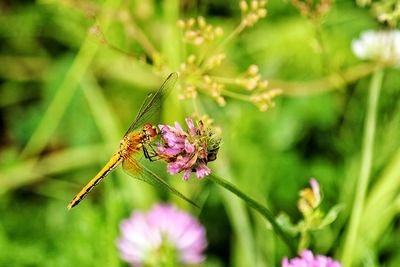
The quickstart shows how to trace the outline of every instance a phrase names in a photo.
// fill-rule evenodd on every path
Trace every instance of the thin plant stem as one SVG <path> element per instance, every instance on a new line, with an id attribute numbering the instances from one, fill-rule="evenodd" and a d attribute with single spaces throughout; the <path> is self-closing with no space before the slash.
<path id="1" fill-rule="evenodd" d="M 213 54 L 216 54 L 224 48 L 227 44 L 231 40 L 235 37 L 239 35 L 246 27 L 247 25 L 242 21 L 229 35 L 229 36 L 220 43 L 216 49 Z"/>
<path id="2" fill-rule="evenodd" d="M 363 211 L 362 221 L 367 222 L 361 227 L 365 232 L 367 228 L 369 232 L 369 236 L 374 236 L 376 241 L 382 234 L 383 229 L 386 229 L 382 225 L 382 220 L 381 216 L 377 217 L 376 214 L 385 210 L 385 211 L 390 209 L 390 207 L 394 205 L 394 201 L 398 195 L 398 192 L 400 188 L 400 179 L 398 179 L 398 175 L 400 172 L 400 148 L 398 148 L 396 152 L 383 171 L 380 177 L 375 180 L 377 181 L 371 189 Z M 377 225 L 379 221 L 379 227 L 370 228 L 375 224 Z M 393 218 L 392 218 L 386 222 L 388 223 L 391 222 Z M 400 200 L 400 196 L 398 199 Z"/>
<path id="3" fill-rule="evenodd" d="M 354 82 L 369 75 L 381 68 L 386 66 L 382 64 L 372 63 L 364 63 L 349 68 L 345 70 L 335 73 L 328 75 L 320 79 L 311 81 L 304 82 L 300 81 L 290 81 L 292 82 L 273 80 L 269 80 L 269 88 L 281 88 L 284 94 L 290 96 L 300 96 L 320 94 L 325 93 L 343 88 L 346 84 Z"/>
<path id="4" fill-rule="evenodd" d="M 250 96 L 234 92 L 230 91 L 225 89 L 221 91 L 221 95 L 230 97 L 236 99 L 244 101 L 248 101 L 251 102 L 251 100 Z M 207 86 L 201 83 L 196 83 L 196 85 L 200 90 L 204 92 L 204 94 L 208 94 L 211 98 L 212 96 L 212 95 L 210 91 L 207 87 Z"/>
<path id="5" fill-rule="evenodd" d="M 235 37 L 239 35 L 246 27 L 247 25 L 243 22 L 241 22 L 229 35 L 229 36 L 222 41 L 215 49 L 216 50 L 210 50 L 210 53 L 205 53 L 200 61 L 201 62 L 201 72 L 203 73 L 206 71 L 204 66 L 205 58 L 209 58 L 217 54 L 221 51 L 222 51 L 225 46 Z"/>
<path id="6" fill-rule="evenodd" d="M 58 152 L 54 152 L 48 155 L 42 156 L 39 161 L 35 158 L 27 159 L 16 164 L 8 168 L 2 168 L 0 175 L 0 196 L 4 193 L 17 189 L 17 188 L 41 181 L 47 177 L 54 175 L 56 175 L 76 169 L 83 168 L 95 164 L 100 163 L 98 155 L 99 155 L 105 152 L 109 146 L 109 144 L 91 144 L 93 145 L 82 146 L 75 148 L 65 149 Z"/>
<path id="7" fill-rule="evenodd" d="M 226 180 L 214 174 L 210 174 L 208 178 L 231 192 L 246 202 L 246 204 L 254 209 L 258 212 L 264 217 L 265 217 L 272 226 L 275 232 L 289 248 L 294 255 L 296 254 L 296 247 L 293 240 L 286 233 L 279 225 L 276 221 L 274 216 L 272 212 L 267 209 L 267 208 L 256 201 L 241 191 L 234 185 Z"/>
<path id="8" fill-rule="evenodd" d="M 141 46 L 145 52 L 152 60 L 154 63 L 156 60 L 156 56 L 160 54 L 159 53 L 152 43 L 141 29 L 132 18 L 128 11 L 125 15 L 126 15 L 126 20 L 122 22 L 126 22 L 126 27 L 127 27 L 126 31 L 128 35 L 134 39 L 136 39 Z"/>
<path id="9" fill-rule="evenodd" d="M 251 102 L 251 98 L 247 95 L 245 95 L 237 93 L 227 90 L 222 90 L 222 95 L 232 97 L 230 98 L 234 98 L 240 100 L 247 101 Z"/>
<path id="10" fill-rule="evenodd" d="M 321 21 L 317 20 L 318 21 L 313 21 L 313 26 L 315 33 L 315 37 L 318 44 L 320 50 L 322 70 L 326 73 L 330 73 L 329 72 L 331 69 L 331 67 L 329 63 L 329 58 L 327 53 L 327 49 L 323 39 L 323 31 L 321 23 Z"/>
<path id="11" fill-rule="evenodd" d="M 380 91 L 383 78 L 383 69 L 379 69 L 374 72 L 372 77 L 369 89 L 369 95 L 367 107 L 367 113 L 365 118 L 362 148 L 362 157 L 361 161 L 360 172 L 356 186 L 355 196 L 352 208 L 350 221 L 343 249 L 342 262 L 344 266 L 350 267 L 357 254 L 356 251 L 356 244 L 360 237 L 359 229 L 361 221 L 361 217 L 363 209 L 371 171 L 373 152 L 373 148 L 376 124 L 377 110 Z"/>

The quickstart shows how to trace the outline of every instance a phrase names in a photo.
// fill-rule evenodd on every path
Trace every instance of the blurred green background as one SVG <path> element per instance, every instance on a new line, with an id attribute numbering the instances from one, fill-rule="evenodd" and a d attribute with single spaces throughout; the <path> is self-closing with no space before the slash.
<path id="1" fill-rule="evenodd" d="M 192 179 L 184 184 L 180 175 L 170 177 L 164 173 L 165 165 L 156 163 L 156 172 L 201 205 L 201 210 L 191 207 L 177 198 L 129 177 L 120 168 L 112 173 L 76 208 L 68 212 L 66 206 L 75 193 L 99 170 L 117 148 L 121 137 L 129 126 L 147 93 L 156 89 L 170 71 L 177 71 L 185 56 L 179 30 L 175 25 L 177 20 L 203 15 L 211 24 L 221 26 L 227 35 L 242 20 L 238 1 L 138 1 L 106 0 L 102 2 L 63 0 L 14 1 L 6 0 L 0 4 L 0 266 L 127 266 L 120 259 L 115 245 L 119 222 L 135 209 L 148 209 L 158 201 L 170 201 L 196 215 L 206 227 L 209 244 L 205 266 L 280 266 L 281 258 L 289 253 L 286 247 L 273 233 L 266 221 L 233 195 L 206 180 Z M 304 17 L 287 1 L 272 0 L 267 6 L 268 16 L 233 39 L 224 49 L 227 59 L 218 69 L 218 74 L 234 77 L 247 69 L 250 64 L 258 64 L 262 78 L 269 80 L 271 87 L 279 86 L 284 94 L 276 98 L 276 108 L 261 113 L 253 104 L 228 97 L 226 107 L 220 107 L 205 94 L 199 94 L 198 99 L 204 110 L 222 130 L 223 143 L 217 161 L 209 164 L 214 172 L 230 180 L 245 192 L 266 205 L 276 214 L 288 213 L 294 222 L 301 218 L 296 206 L 299 190 L 307 187 L 309 178 L 316 177 L 323 190 L 323 210 L 342 203 L 344 208 L 335 223 L 313 235 L 311 247 L 315 252 L 332 255 L 340 259 L 348 225 L 360 164 L 363 122 L 366 111 L 367 94 L 372 68 L 356 60 L 351 51 L 351 41 L 363 31 L 380 27 L 368 8 L 362 8 L 349 0 L 337 0 L 318 24 Z M 354 266 L 400 266 L 400 196 L 400 128 L 400 78 L 398 69 L 386 69 L 379 104 L 378 121 L 371 178 L 354 256 Z M 135 25 L 160 53 L 168 69 L 161 71 L 142 62 L 149 62 L 139 42 L 131 37 L 118 12 L 129 12 Z M 162 110 L 165 122 L 181 121 L 195 110 L 190 100 L 177 101 L 174 92 Z M 116 50 L 87 32 L 96 20 L 112 45 L 137 56 L 129 56 Z M 335 86 L 325 81 L 332 76 L 343 82 Z M 357 73 L 346 80 L 347 70 Z"/>

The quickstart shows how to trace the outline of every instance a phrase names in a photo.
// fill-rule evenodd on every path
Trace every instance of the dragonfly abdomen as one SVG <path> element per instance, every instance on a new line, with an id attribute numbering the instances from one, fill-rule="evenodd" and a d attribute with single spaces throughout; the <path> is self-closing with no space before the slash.
<path id="1" fill-rule="evenodd" d="M 78 204 L 83 199 L 84 199 L 89 192 L 105 177 L 120 163 L 122 159 L 120 154 L 116 153 L 96 176 L 80 191 L 68 205 L 68 209 L 70 209 Z"/>

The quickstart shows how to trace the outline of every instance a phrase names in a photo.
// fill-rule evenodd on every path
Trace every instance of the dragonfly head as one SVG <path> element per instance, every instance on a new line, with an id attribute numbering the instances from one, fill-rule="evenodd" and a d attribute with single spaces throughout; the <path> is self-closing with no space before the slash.
<path id="1" fill-rule="evenodd" d="M 143 127 L 143 131 L 146 135 L 147 136 L 151 138 L 153 138 L 158 135 L 157 128 L 151 124 L 150 123 L 146 123 Z"/>

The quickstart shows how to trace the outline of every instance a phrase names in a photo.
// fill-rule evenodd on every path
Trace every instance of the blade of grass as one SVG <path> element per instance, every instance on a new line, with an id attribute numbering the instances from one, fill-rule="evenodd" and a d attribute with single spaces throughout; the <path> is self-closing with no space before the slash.
<path id="1" fill-rule="evenodd" d="M 111 107 L 103 94 L 101 89 L 92 74 L 88 73 L 87 77 L 82 80 L 82 90 L 87 100 L 92 113 L 99 131 L 106 143 L 115 143 L 115 147 L 117 147 L 118 143 L 122 137 L 123 131 L 121 124 L 118 119 L 114 114 Z"/>
<path id="2" fill-rule="evenodd" d="M 378 178 L 369 195 L 366 202 L 365 208 L 363 212 L 362 220 L 364 223 L 360 230 L 361 234 L 368 236 L 369 242 L 377 242 L 379 238 L 391 223 L 398 211 L 398 204 L 400 199 L 398 196 L 400 189 L 400 150 L 399 148 L 393 158 L 383 171 L 382 175 Z M 375 215 L 380 214 L 380 217 Z"/>
<path id="3" fill-rule="evenodd" d="M 368 198 L 365 206 L 365 210 L 363 215 L 364 221 L 368 222 L 369 219 L 376 218 L 376 214 L 382 207 L 386 207 L 388 204 L 392 203 L 393 199 L 397 196 L 400 189 L 400 181 L 399 177 L 400 171 L 400 148 L 399 148 L 392 159 L 383 171 L 382 175 L 378 179 L 376 183 L 372 188 Z"/>
<path id="4" fill-rule="evenodd" d="M 162 46 L 163 55 L 166 57 L 170 67 L 174 70 L 177 70 L 181 61 L 181 41 L 179 40 L 179 36 L 178 30 L 176 26 L 176 23 L 179 18 L 179 6 L 180 0 L 168 0 L 164 1 L 163 5 L 164 15 L 163 13 L 164 27 L 165 27 L 164 32 L 165 36 L 163 37 Z"/>
<path id="5" fill-rule="evenodd" d="M 269 80 L 269 88 L 281 88 L 285 95 L 292 96 L 299 96 L 319 94 L 325 93 L 331 91 L 337 90 L 344 87 L 348 83 L 354 82 L 373 73 L 377 70 L 382 68 L 382 66 L 375 63 L 364 63 L 349 68 L 338 73 L 334 73 L 317 80 L 309 81 L 305 82 L 297 81 L 287 81 Z"/>
<path id="6" fill-rule="evenodd" d="M 373 153 L 373 148 L 376 124 L 377 110 L 380 90 L 383 78 L 383 70 L 378 68 L 374 73 L 371 79 L 366 117 L 365 117 L 361 159 L 360 173 L 356 184 L 354 201 L 352 207 L 350 222 L 347 229 L 342 255 L 342 262 L 344 266 L 350 267 L 352 264 L 358 257 L 356 248 L 357 242 L 360 238 L 360 230 L 361 218 L 370 177 Z"/>
<path id="7" fill-rule="evenodd" d="M 94 42 L 89 34 L 84 41 L 70 68 L 66 74 L 52 101 L 46 111 L 42 119 L 33 133 L 20 155 L 21 158 L 25 158 L 40 153 L 47 144 L 58 125 L 65 111 L 81 80 L 93 59 L 100 45 L 100 44 Z M 107 0 L 103 6 L 103 10 L 111 10 L 117 6 L 119 6 L 119 0 Z M 111 19 L 105 16 L 98 18 L 105 32 L 111 23 Z"/>
<path id="8" fill-rule="evenodd" d="M 56 152 L 43 157 L 40 161 L 33 159 L 22 161 L 6 169 L 2 169 L 0 173 L 0 195 L 8 191 L 13 190 L 22 186 L 39 181 L 45 178 L 46 176 L 58 173 L 68 172 L 73 169 L 88 166 L 101 161 L 98 155 L 102 153 L 107 147 L 103 145 L 91 145 L 83 147 L 67 149 L 60 152 Z"/>

